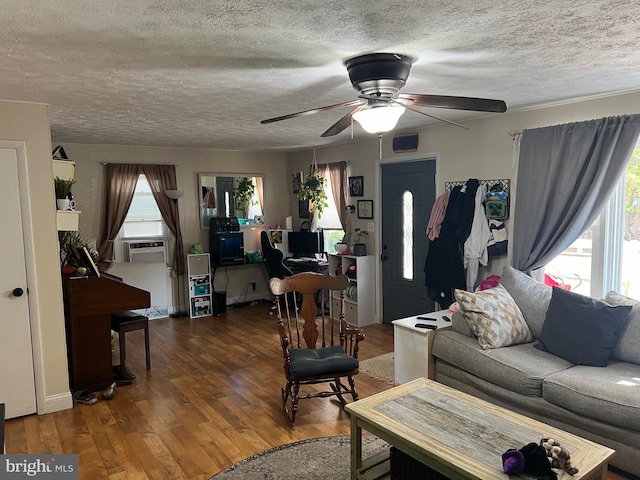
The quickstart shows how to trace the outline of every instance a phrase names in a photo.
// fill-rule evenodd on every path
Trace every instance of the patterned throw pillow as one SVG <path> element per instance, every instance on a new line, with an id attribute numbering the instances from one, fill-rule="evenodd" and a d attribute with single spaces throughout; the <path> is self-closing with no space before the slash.
<path id="1" fill-rule="evenodd" d="M 467 321 L 470 327 L 477 337 L 480 345 L 484 349 L 490 349 L 534 341 L 533 337 L 518 306 L 508 292 L 500 284 L 494 288 L 474 293 L 457 289 L 455 291 L 455 297 L 459 304 L 461 312 Z"/>

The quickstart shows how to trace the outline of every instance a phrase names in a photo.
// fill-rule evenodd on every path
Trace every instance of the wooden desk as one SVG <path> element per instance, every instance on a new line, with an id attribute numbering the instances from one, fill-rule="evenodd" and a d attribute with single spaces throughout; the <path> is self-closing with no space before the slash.
<path id="1" fill-rule="evenodd" d="M 502 470 L 501 455 L 510 448 L 518 449 L 531 442 L 539 443 L 541 438 L 548 437 L 555 439 L 570 452 L 572 464 L 580 470 L 573 478 L 586 480 L 606 479 L 608 462 L 616 454 L 614 450 L 492 404 L 433 381 L 421 378 L 347 405 L 345 409 L 351 414 L 351 480 L 367 479 L 368 462 L 362 460 L 362 429 L 367 430 L 422 463 L 453 480 L 466 479 L 501 480 L 506 478 Z M 517 478 L 529 479 L 534 477 L 523 475 Z"/>
<path id="2" fill-rule="evenodd" d="M 78 390 L 100 391 L 114 382 L 111 345 L 111 313 L 134 309 L 150 307 L 150 293 L 122 282 L 116 277 L 104 274 L 100 277 L 63 277 L 67 346 L 71 389 Z"/>

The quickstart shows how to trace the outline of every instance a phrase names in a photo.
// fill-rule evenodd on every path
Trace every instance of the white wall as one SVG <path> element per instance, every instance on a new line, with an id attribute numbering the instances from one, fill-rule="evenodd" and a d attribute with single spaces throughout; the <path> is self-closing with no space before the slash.
<path id="1" fill-rule="evenodd" d="M 392 134 L 387 134 L 383 140 L 383 162 L 394 162 L 429 156 L 433 154 L 437 155 L 437 194 L 444 192 L 444 182 L 464 180 L 471 178 L 486 179 L 517 178 L 513 166 L 513 139 L 508 133 L 512 130 L 520 130 L 631 113 L 640 113 L 640 93 L 631 93 L 538 109 L 503 114 L 461 123 L 471 127 L 471 131 L 448 125 L 420 130 L 418 151 L 410 154 L 394 154 L 392 150 Z M 349 175 L 364 175 L 364 196 L 352 199 L 351 203 L 355 204 L 358 198 L 367 199 L 379 199 L 379 146 L 377 136 L 364 134 L 358 127 L 357 140 L 339 146 L 316 149 L 317 163 L 333 162 L 344 160 L 349 162 Z M 312 158 L 312 151 L 290 153 L 289 172 L 307 170 Z M 490 263 L 488 269 L 481 271 L 480 278 L 492 274 L 500 274 L 507 260 L 501 259 Z M 367 242 L 368 251 L 380 256 L 379 240 L 370 236 Z M 374 200 L 374 220 L 376 233 L 380 227 L 380 204 Z M 291 196 L 291 208 L 294 213 L 294 227 L 300 226 L 300 220 L 294 207 L 295 197 Z M 358 220 L 353 213 L 353 227 L 366 228 L 366 220 Z M 376 278 L 380 279 L 379 267 Z"/>
<path id="2" fill-rule="evenodd" d="M 0 101 L 0 139 L 21 141 L 25 142 L 29 204 L 21 207 L 29 210 L 31 218 L 30 230 L 25 237 L 25 248 L 34 357 L 37 407 L 40 414 L 73 407 L 69 386 L 61 276 L 58 249 L 55 200 L 51 156 L 50 130 L 47 105 L 40 104 Z"/>
<path id="3" fill-rule="evenodd" d="M 126 163 L 167 164 L 176 165 L 177 188 L 185 191 L 179 202 L 179 211 L 185 252 L 189 251 L 193 243 L 199 242 L 204 246 L 205 252 L 209 251 L 208 230 L 201 230 L 199 213 L 198 172 L 264 174 L 264 205 L 265 227 L 283 222 L 290 208 L 287 196 L 281 193 L 287 189 L 287 157 L 285 153 L 271 152 L 241 152 L 193 149 L 75 144 L 61 143 L 68 157 L 76 163 L 76 183 L 73 187 L 73 194 L 76 201 L 76 209 L 81 211 L 79 228 L 86 238 L 98 238 L 102 227 L 104 167 L 102 163 Z M 247 299 L 268 296 L 267 276 L 262 265 L 241 267 L 231 267 L 220 269 L 216 275 L 216 290 L 228 290 L 227 302 L 231 303 L 241 296 L 251 281 L 256 281 L 256 291 L 248 290 Z M 145 289 L 145 285 L 152 286 L 152 299 L 167 296 L 169 292 L 162 290 L 162 285 L 171 285 L 166 281 L 157 285 L 141 278 L 140 272 L 134 273 L 121 265 L 112 272 L 134 286 Z M 243 228 L 246 251 L 259 250 L 259 228 Z M 54 138 L 53 145 L 59 145 Z"/>

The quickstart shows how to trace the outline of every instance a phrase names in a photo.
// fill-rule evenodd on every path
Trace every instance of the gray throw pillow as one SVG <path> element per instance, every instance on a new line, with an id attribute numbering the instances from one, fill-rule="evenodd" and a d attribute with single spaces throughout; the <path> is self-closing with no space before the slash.
<path id="1" fill-rule="evenodd" d="M 540 338 L 542 327 L 544 323 L 547 310 L 551 297 L 551 288 L 539 282 L 522 272 L 507 265 L 503 270 L 500 282 L 509 293 L 520 309 L 531 332 L 536 339 Z"/>
<path id="2" fill-rule="evenodd" d="M 611 291 L 605 296 L 605 301 L 613 306 L 622 305 L 628 305 L 632 307 L 626 327 L 619 339 L 618 343 L 610 355 L 612 359 L 635 363 L 640 365 L 640 302 L 624 295 Z"/>
<path id="3" fill-rule="evenodd" d="M 542 331 L 541 337 L 535 347 L 543 351 L 549 352 L 575 364 L 604 367 L 607 363 L 611 352 L 618 342 L 619 336 L 625 328 L 631 306 L 612 306 L 603 301 L 565 290 L 557 287 L 553 287 L 551 299 Z"/>

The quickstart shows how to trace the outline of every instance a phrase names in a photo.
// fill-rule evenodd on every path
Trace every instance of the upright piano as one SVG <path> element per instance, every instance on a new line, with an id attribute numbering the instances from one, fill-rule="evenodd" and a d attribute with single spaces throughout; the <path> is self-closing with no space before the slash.
<path id="1" fill-rule="evenodd" d="M 126 284 L 118 277 L 104 273 L 99 277 L 79 277 L 67 276 L 63 278 L 66 331 L 70 381 L 72 390 L 100 391 L 114 382 L 111 345 L 111 313 L 142 308 L 147 308 L 151 305 L 149 292 Z"/>

